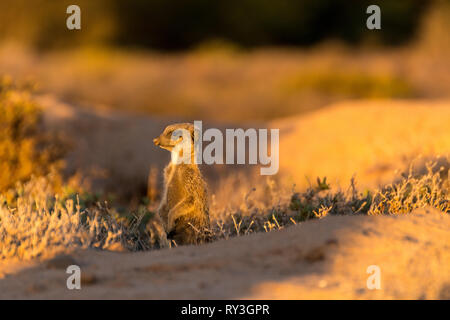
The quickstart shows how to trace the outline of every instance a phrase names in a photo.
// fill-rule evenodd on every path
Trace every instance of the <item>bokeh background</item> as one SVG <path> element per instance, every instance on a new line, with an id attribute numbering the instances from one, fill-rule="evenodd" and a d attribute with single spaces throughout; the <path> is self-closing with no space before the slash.
<path id="1" fill-rule="evenodd" d="M 5 1 L 0 4 L 0 66 L 3 74 L 35 82 L 40 90 L 53 93 L 70 102 L 83 102 L 154 114 L 209 119 L 216 118 L 216 107 L 222 111 L 221 120 L 265 120 L 311 110 L 337 100 L 352 98 L 407 98 L 447 96 L 449 91 L 448 64 L 449 37 L 447 33 L 449 17 L 449 1 L 414 0 L 396 1 L 376 1 L 382 9 L 382 29 L 371 31 L 366 28 L 366 9 L 371 1 L 337 1 L 327 0 L 309 1 L 287 0 L 273 2 L 266 0 L 220 1 L 195 0 L 189 1 L 136 0 L 126 1 L 77 1 L 82 11 L 82 31 L 70 31 L 65 27 L 66 9 L 70 1 Z"/>
<path id="2" fill-rule="evenodd" d="M 157 50 L 182 50 L 194 48 L 213 39 L 226 41 L 247 48 L 270 45 L 295 46 L 311 45 L 330 38 L 336 38 L 351 44 L 359 44 L 371 41 L 386 45 L 400 45 L 410 40 L 418 29 L 421 19 L 432 4 L 432 0 L 380 1 L 335 1 L 329 0 L 307 1 L 284 0 L 275 2 L 266 0 L 220 1 L 194 0 L 189 1 L 137 0 L 126 1 L 116 0 L 108 1 L 104 0 L 92 1 L 81 0 L 76 2 L 83 10 L 83 32 L 71 33 L 63 28 L 65 8 L 74 2 L 66 1 L 2 1 L 2 24 L 1 29 L 2 37 L 23 41 L 42 49 L 61 47 L 73 47 L 85 44 L 103 44 L 149 48 Z M 365 29 L 366 8 L 373 3 L 382 7 L 383 19 L 383 29 L 372 35 Z"/>

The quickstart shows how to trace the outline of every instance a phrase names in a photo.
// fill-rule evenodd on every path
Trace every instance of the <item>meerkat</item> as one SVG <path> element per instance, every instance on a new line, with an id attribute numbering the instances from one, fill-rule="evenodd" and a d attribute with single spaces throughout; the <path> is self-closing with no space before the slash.
<path id="1" fill-rule="evenodd" d="M 207 201 L 207 185 L 197 165 L 194 160 L 194 126 L 189 123 L 180 123 L 167 126 L 161 135 L 153 140 L 154 144 L 171 152 L 171 161 L 164 170 L 164 187 L 161 200 L 157 214 L 166 232 L 168 239 L 174 240 L 177 245 L 194 244 L 202 242 L 206 240 L 205 234 L 210 225 L 209 216 L 209 209 Z"/>

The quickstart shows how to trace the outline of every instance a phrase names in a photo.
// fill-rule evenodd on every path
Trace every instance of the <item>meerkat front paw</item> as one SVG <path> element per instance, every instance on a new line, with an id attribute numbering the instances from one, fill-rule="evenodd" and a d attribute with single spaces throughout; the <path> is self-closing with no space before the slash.
<path id="1" fill-rule="evenodd" d="M 169 233 L 174 230 L 176 223 L 176 221 L 178 217 L 174 217 L 173 215 L 171 216 L 169 216 L 168 220 L 167 229 L 167 233 Z"/>
<path id="2" fill-rule="evenodd" d="M 168 240 L 166 232 L 163 224 L 158 214 L 156 217 L 150 220 L 148 225 L 147 227 L 150 233 L 151 242 L 154 246 L 155 245 L 159 246 L 159 248 L 165 248 L 170 247 L 170 241 Z"/>
<path id="3" fill-rule="evenodd" d="M 160 248 L 167 248 L 171 247 L 170 242 L 167 237 L 167 234 L 164 232 L 165 233 L 161 234 L 158 240 L 158 241 Z"/>

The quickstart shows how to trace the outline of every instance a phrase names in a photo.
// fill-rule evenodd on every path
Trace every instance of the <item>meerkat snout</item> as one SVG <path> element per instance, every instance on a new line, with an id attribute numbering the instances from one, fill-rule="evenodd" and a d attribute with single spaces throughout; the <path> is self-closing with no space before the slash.
<path id="1" fill-rule="evenodd" d="M 180 123 L 178 124 L 170 125 L 165 128 L 161 135 L 153 139 L 154 144 L 159 147 L 167 150 L 172 151 L 178 144 L 183 143 L 191 143 L 191 147 L 194 142 L 194 126 L 189 123 Z M 187 136 L 187 139 L 183 138 Z"/>

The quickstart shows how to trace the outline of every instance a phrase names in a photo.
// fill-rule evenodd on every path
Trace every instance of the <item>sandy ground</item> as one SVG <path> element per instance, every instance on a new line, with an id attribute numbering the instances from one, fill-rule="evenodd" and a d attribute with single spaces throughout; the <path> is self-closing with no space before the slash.
<path id="1" fill-rule="evenodd" d="M 267 299 L 450 299 L 450 216 L 429 209 L 423 209 L 405 216 L 335 216 L 307 222 L 275 232 L 255 234 L 195 247 L 190 246 L 143 253 L 130 253 L 87 251 L 77 252 L 48 261 L 37 262 L 0 264 L 0 298 L 77 299 L 234 299 L 250 298 Z M 67 275 L 64 270 L 69 263 L 81 266 L 82 278 L 81 290 L 68 290 L 66 286 Z M 381 289 L 369 290 L 366 285 L 368 277 L 367 268 L 372 265 L 380 266 Z"/>

